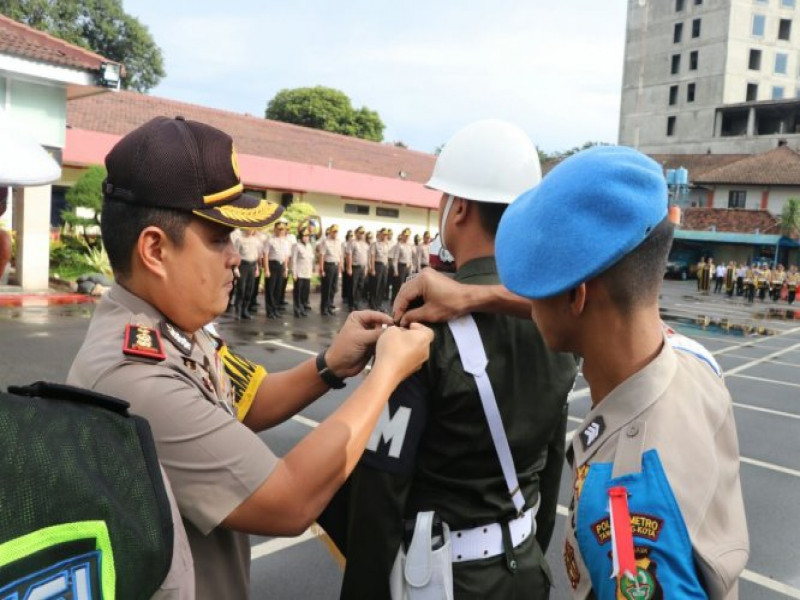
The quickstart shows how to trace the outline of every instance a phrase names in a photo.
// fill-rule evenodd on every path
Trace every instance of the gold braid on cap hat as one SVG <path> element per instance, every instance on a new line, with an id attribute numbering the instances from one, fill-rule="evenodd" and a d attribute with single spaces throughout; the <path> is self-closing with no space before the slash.
<path id="1" fill-rule="evenodd" d="M 277 205 L 262 200 L 256 208 L 243 208 L 230 205 L 226 205 L 214 208 L 224 217 L 239 222 L 259 222 L 267 219 L 274 214 L 277 209 Z"/>

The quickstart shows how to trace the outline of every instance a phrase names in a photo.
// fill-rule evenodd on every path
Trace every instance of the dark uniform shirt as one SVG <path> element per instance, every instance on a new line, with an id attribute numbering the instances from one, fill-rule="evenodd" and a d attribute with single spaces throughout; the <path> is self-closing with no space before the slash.
<path id="1" fill-rule="evenodd" d="M 389 575 L 403 536 L 403 519 L 413 519 L 419 510 L 436 510 L 453 531 L 509 520 L 516 516 L 473 377 L 464 372 L 453 336 L 446 324 L 434 325 L 435 336 L 428 363 L 395 391 L 349 484 L 350 517 L 346 548 L 347 562 L 342 591 L 342 598 L 389 598 Z M 541 491 L 536 539 L 545 548 L 552 533 L 563 459 L 566 419 L 566 400 L 577 371 L 573 356 L 548 352 L 537 328 L 531 321 L 495 314 L 474 314 L 489 361 L 487 372 L 495 393 L 527 508 L 534 506 Z M 526 577 L 511 577 L 501 555 L 485 560 L 453 564 L 457 599 L 460 591 L 479 597 L 507 597 L 508 586 L 526 583 Z M 461 267 L 454 278 L 467 284 L 499 284 L 494 257 L 473 260 Z M 545 568 L 542 555 L 531 536 L 517 548 L 520 572 L 535 569 L 541 579 Z"/>

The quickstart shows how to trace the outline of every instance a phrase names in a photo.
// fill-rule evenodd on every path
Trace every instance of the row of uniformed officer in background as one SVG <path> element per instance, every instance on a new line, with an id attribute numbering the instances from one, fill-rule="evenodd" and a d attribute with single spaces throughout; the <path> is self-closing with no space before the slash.
<path id="1" fill-rule="evenodd" d="M 230 305 L 240 319 L 250 320 L 257 309 L 258 290 L 262 271 L 265 277 L 264 294 L 267 318 L 276 318 L 284 312 L 287 303 L 284 298 L 290 273 L 295 286 L 300 279 L 302 300 L 293 292 L 294 317 L 306 317 L 311 308 L 308 302 L 309 292 L 306 288 L 306 278 L 310 289 L 310 276 L 306 262 L 309 248 L 314 262 L 312 271 L 319 274 L 321 286 L 321 315 L 332 315 L 335 311 L 335 296 L 341 276 L 343 305 L 350 311 L 368 307 L 377 310 L 387 310 L 387 303 L 393 301 L 402 283 L 411 275 L 429 266 L 430 233 L 426 231 L 422 237 L 416 235 L 412 245 L 410 228 L 402 229 L 396 243 L 392 243 L 392 229 L 382 228 L 374 235 L 362 226 L 356 227 L 355 234 L 348 230 L 344 242 L 338 242 L 339 225 L 332 225 L 325 230 L 325 236 L 316 243 L 312 242 L 313 227 L 305 221 L 299 224 L 298 233 L 307 231 L 307 240 L 301 234 L 296 237 L 289 232 L 288 221 L 282 218 L 275 225 L 272 233 L 268 235 L 261 231 L 236 231 L 234 238 L 237 249 L 242 257 L 242 262 L 238 268 L 238 280 Z"/>

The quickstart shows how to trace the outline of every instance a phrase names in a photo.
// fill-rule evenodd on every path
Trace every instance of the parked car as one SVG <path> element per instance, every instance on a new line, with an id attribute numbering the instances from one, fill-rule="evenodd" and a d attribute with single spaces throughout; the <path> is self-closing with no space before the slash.
<path id="1" fill-rule="evenodd" d="M 692 262 L 687 259 L 681 258 L 672 259 L 667 261 L 665 272 L 665 277 L 675 279 L 687 280 L 687 279 L 696 277 L 697 266 L 696 262 Z"/>

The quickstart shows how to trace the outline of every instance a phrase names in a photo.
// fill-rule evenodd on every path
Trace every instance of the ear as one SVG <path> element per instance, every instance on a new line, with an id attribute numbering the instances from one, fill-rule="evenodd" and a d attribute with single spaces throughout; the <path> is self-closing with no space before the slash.
<path id="1" fill-rule="evenodd" d="M 577 317 L 583 313 L 586 304 L 587 294 L 587 290 L 586 283 L 581 283 L 581 284 L 569 292 L 569 309 L 572 316 Z"/>
<path id="2" fill-rule="evenodd" d="M 145 270 L 157 276 L 162 278 L 166 276 L 166 267 L 164 262 L 167 254 L 172 245 L 167 235 L 161 228 L 150 226 L 141 231 L 136 248 L 138 260 L 141 262 Z"/>
<path id="3" fill-rule="evenodd" d="M 451 220 L 455 223 L 461 224 L 466 220 L 470 212 L 472 203 L 469 201 L 459 197 L 455 197 L 451 210 L 449 220 Z"/>

